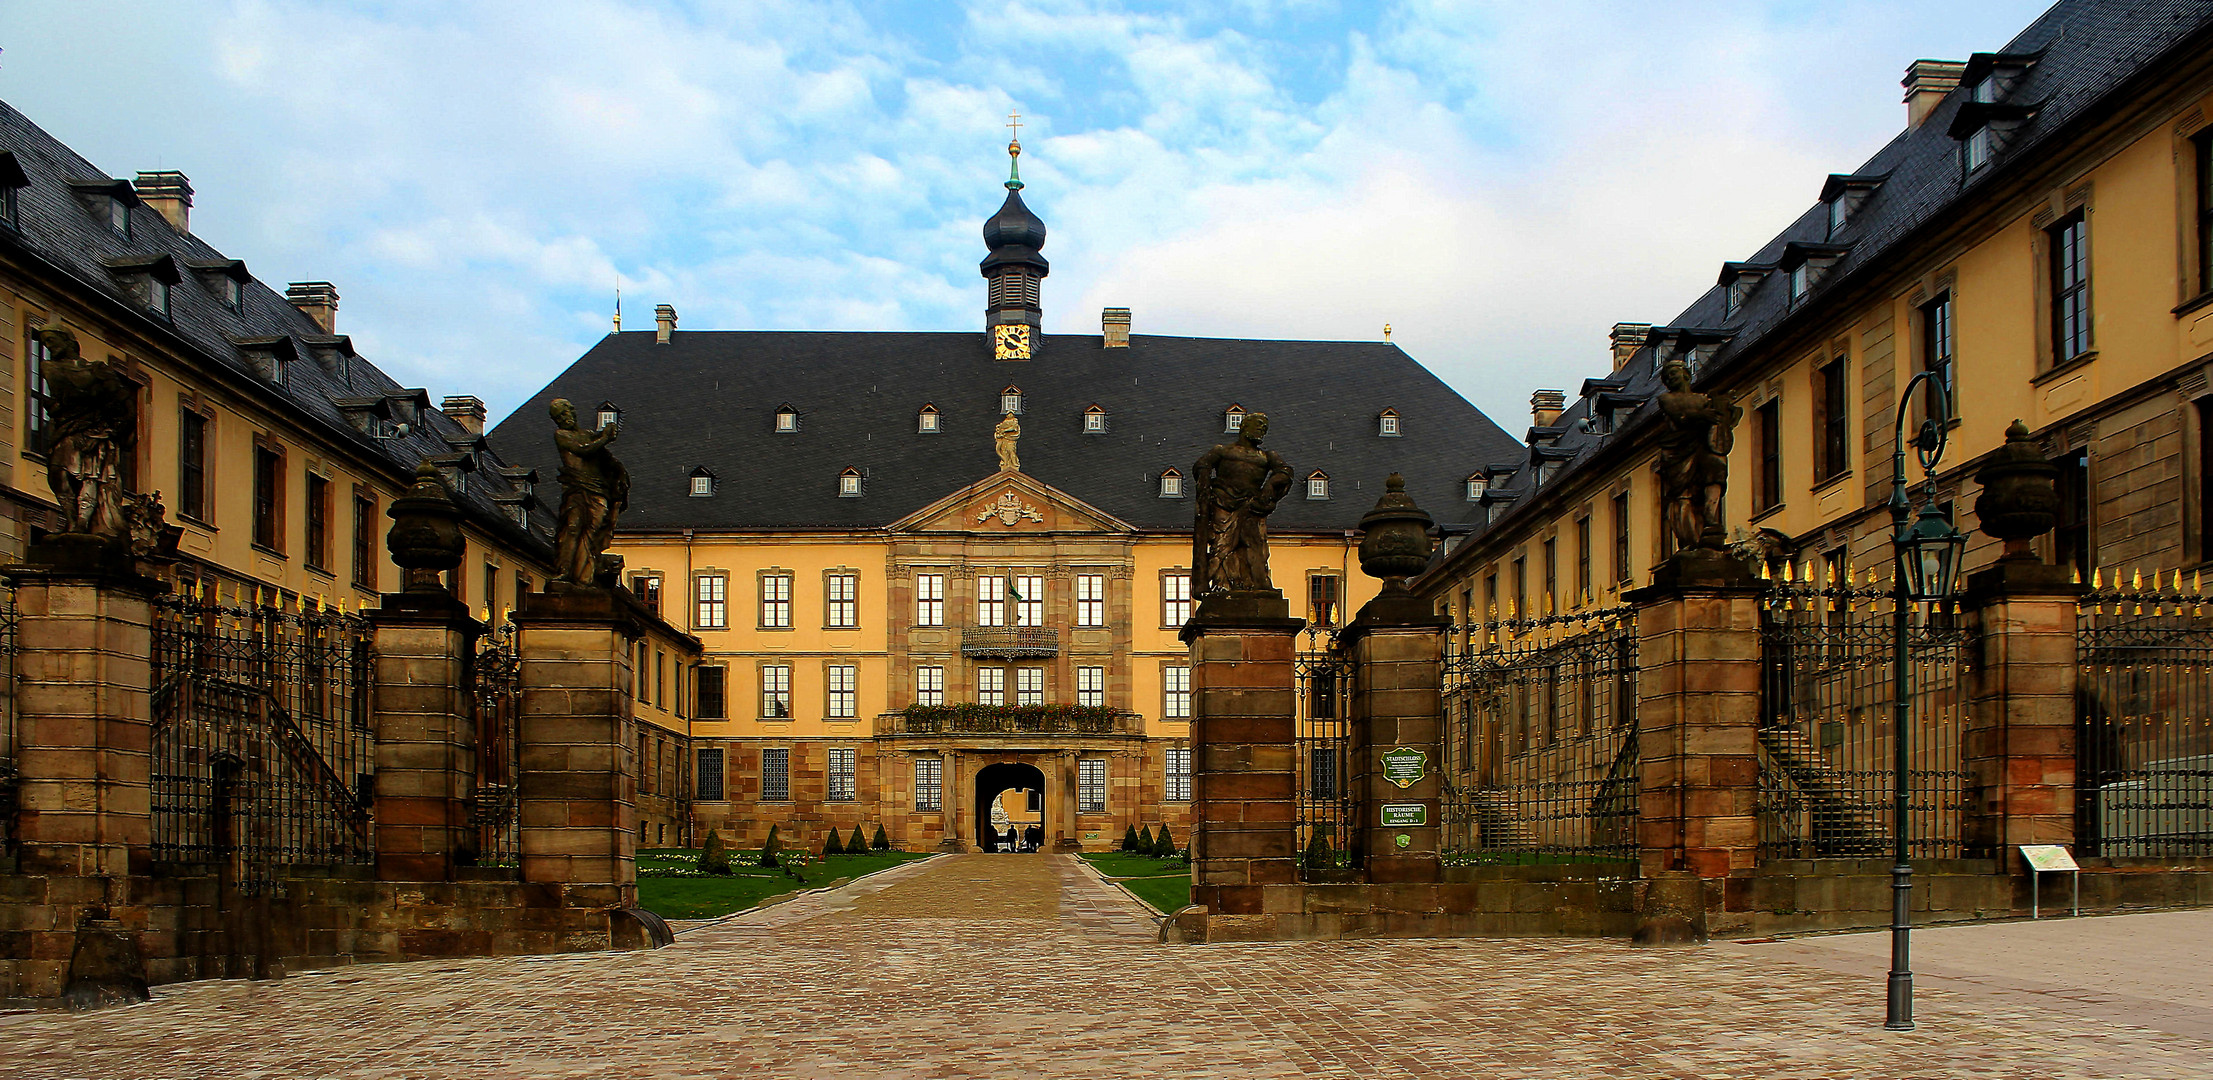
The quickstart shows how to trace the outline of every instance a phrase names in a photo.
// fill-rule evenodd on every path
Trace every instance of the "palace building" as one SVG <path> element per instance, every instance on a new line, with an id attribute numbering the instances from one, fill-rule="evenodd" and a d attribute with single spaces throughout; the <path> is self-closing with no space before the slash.
<path id="1" fill-rule="evenodd" d="M 1235 440 L 1246 417 L 1264 412 L 1273 423 L 1265 443 L 1293 466 L 1292 486 L 1271 518 L 1273 580 L 1310 624 L 1312 649 L 1374 592 L 1357 567 L 1355 527 L 1395 471 L 1425 504 L 1456 499 L 1471 471 L 1515 448 L 1513 438 L 1389 342 L 1234 340 L 1134 334 L 1129 310 L 1107 308 L 1098 335 L 1042 332 L 1045 225 L 1025 204 L 1018 175 L 984 229 L 985 325 L 970 332 L 679 331 L 673 308 L 659 307 L 655 329 L 612 332 L 492 432 L 502 456 L 552 476 L 547 405 L 568 398 L 590 425 L 622 424 L 614 449 L 633 479 L 616 546 L 636 595 L 702 644 L 703 658 L 688 686 L 674 682 L 693 829 L 722 828 L 756 844 L 776 825 L 785 843 L 819 845 L 829 829 L 884 828 L 895 847 L 991 847 L 1010 835 L 1057 848 L 1114 846 L 1133 825 L 1187 835 L 1192 677 L 1179 630 L 1191 612 L 1192 464 L 1213 445 Z M 1342 763 L 1305 762 L 1310 789 L 1334 789 Z"/>

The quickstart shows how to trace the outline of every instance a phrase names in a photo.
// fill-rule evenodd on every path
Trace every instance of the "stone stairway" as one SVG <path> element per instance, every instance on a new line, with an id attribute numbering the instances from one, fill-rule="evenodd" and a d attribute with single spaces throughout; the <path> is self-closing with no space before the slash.
<path id="1" fill-rule="evenodd" d="M 1803 726 L 1792 724 L 1766 724 L 1760 728 L 1759 739 L 1774 764 L 1784 772 L 1808 803 L 1811 817 L 1810 838 L 1818 855 L 1828 857 L 1880 855 L 1884 851 L 1886 835 L 1868 801 L 1830 766 Z"/>

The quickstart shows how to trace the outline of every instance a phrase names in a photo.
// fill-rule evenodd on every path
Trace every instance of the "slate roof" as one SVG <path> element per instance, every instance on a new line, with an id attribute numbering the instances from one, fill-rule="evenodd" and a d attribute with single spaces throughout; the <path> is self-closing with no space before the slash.
<path id="1" fill-rule="evenodd" d="M 11 155 L 29 183 L 18 190 L 17 228 L 0 225 L 0 254 L 48 269 L 108 301 L 109 313 L 182 354 L 308 430 L 389 468 L 388 479 L 404 483 L 423 459 L 467 455 L 476 471 L 461 473 L 460 501 L 478 527 L 539 558 L 548 556 L 551 516 L 540 508 L 526 533 L 494 498 L 518 496 L 522 489 L 492 471 L 504 463 L 476 438 L 436 408 L 423 407 L 405 437 L 373 438 L 337 406 L 340 399 L 411 397 L 427 402 L 421 389 L 404 388 L 366 359 L 351 354 L 350 340 L 331 337 L 280 293 L 252 279 L 243 283 L 241 310 L 231 310 L 207 287 L 206 277 L 233 262 L 196 236 L 179 234 L 155 209 L 141 206 L 131 210 L 129 236 L 119 233 L 79 197 L 73 185 L 99 183 L 132 199 L 130 182 L 111 178 L 5 102 L 0 102 L 0 151 Z M 111 268 L 156 260 L 170 256 L 183 272 L 171 291 L 169 315 L 154 314 L 131 297 Z M 283 363 L 281 381 L 265 378 L 239 346 L 241 341 L 296 358 Z"/>
<path id="2" fill-rule="evenodd" d="M 1270 521 L 1276 531 L 1352 529 L 1380 495 L 1388 473 L 1402 471 L 1416 500 L 1433 508 L 1462 497 L 1462 480 L 1485 461 L 1516 450 L 1514 439 L 1396 346 L 1388 343 L 1248 340 L 1132 335 L 1130 348 L 1104 348 L 1098 335 L 1048 335 L 1033 362 L 994 362 L 981 332 L 678 331 L 669 345 L 657 345 L 653 331 L 612 333 L 499 425 L 490 436 L 505 457 L 553 474 L 549 400 L 568 397 L 587 418 L 604 400 L 621 409 L 624 428 L 614 450 L 632 474 L 632 494 L 623 529 L 858 529 L 882 527 L 997 469 L 992 439 L 1001 390 L 1012 384 L 1023 392 L 1019 453 L 1023 472 L 1140 528 L 1189 529 L 1191 502 L 1157 496 L 1158 475 L 1170 466 L 1185 474 L 1209 447 L 1226 441 L 1222 411 L 1233 403 L 1271 416 L 1265 446 L 1285 455 L 1299 482 Z M 689 497 L 689 476 L 702 465 L 717 475 L 718 492 L 711 498 Z M 861 498 L 839 498 L 836 479 L 849 466 L 866 474 Z M 1330 501 L 1307 502 L 1303 482 L 1316 469 L 1333 481 Z M 1095 403 L 1107 411 L 1107 434 L 1083 434 L 1083 412 Z M 774 414 L 787 403 L 801 414 L 797 434 L 775 434 Z M 941 434 L 917 434 L 917 413 L 927 403 L 941 411 Z M 1377 417 L 1387 407 L 1399 412 L 1402 437 L 1378 437 Z"/>
<path id="3" fill-rule="evenodd" d="M 2205 47 L 2213 33 L 2213 5 L 2201 0 L 2062 0 L 1997 52 L 2002 57 L 2038 57 L 2003 99 L 2005 104 L 2033 106 L 2034 112 L 1981 169 L 1964 176 L 1959 140 L 1951 134 L 1954 121 L 1971 96 L 1971 83 L 1956 89 L 1919 125 L 1902 133 L 1851 172 L 1817 187 L 1833 194 L 1849 179 L 1883 179 L 1832 237 L 1827 204 L 1818 202 L 1755 252 L 1730 265 L 1777 266 L 1789 252 L 1848 246 L 1805 300 L 1791 304 L 1784 272 L 1767 272 L 1734 312 L 1727 311 L 1724 285 L 1710 288 L 1654 335 L 1673 329 L 1696 328 L 1708 339 L 1726 334 L 1696 368 L 1701 386 L 1722 377 L 1805 310 L 1820 310 L 1822 295 L 1844 286 L 1863 268 L 1877 267 L 1890 252 L 1905 249 L 1917 232 L 2039 154 L 2040 146 L 2099 110 L 2099 103 L 2139 73 Z M 1594 399 L 1571 399 L 1553 448 L 1571 458 L 1555 473 L 1554 485 L 1607 444 L 1653 422 L 1652 398 L 1660 392 L 1656 348 L 1646 348 L 1608 382 L 1626 380 L 1614 393 L 1643 401 L 1640 408 L 1618 414 L 1613 436 L 1586 431 Z M 1513 476 L 1497 484 L 1495 526 L 1503 526 L 1532 505 L 1532 453 L 1518 447 Z M 1481 507 L 1462 502 L 1452 520 L 1484 532 Z M 1990 54 L 1976 54 L 1986 70 Z"/>

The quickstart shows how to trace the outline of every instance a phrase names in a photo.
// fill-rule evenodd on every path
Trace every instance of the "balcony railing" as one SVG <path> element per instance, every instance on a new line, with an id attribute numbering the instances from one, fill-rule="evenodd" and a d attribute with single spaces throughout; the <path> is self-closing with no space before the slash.
<path id="1" fill-rule="evenodd" d="M 1060 650 L 1059 635 L 1055 627 L 991 627 L 969 626 L 961 629 L 961 650 L 963 655 L 1007 659 L 1057 656 Z"/>
<path id="2" fill-rule="evenodd" d="M 1098 706 L 1047 705 L 1003 706 L 965 704 L 941 706 L 912 706 L 901 712 L 880 714 L 876 733 L 881 736 L 952 735 L 1078 735 L 1133 736 L 1142 734 L 1143 721 L 1140 714 Z"/>

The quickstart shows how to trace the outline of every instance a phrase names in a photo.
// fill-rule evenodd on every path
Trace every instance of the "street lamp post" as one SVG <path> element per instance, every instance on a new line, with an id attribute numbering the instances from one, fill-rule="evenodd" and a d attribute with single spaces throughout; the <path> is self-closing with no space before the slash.
<path id="1" fill-rule="evenodd" d="M 1910 958 L 1910 904 L 1912 871 L 1907 826 L 1910 804 L 1909 713 L 1909 604 L 1949 598 L 1965 537 L 1957 532 L 1936 502 L 1934 473 L 1946 445 L 1943 393 L 1936 395 L 1913 443 L 1924 474 L 1924 505 L 1914 521 L 1906 474 L 1904 429 L 1908 403 L 1922 383 L 1939 379 L 1935 372 L 1923 371 L 1912 377 L 1900 398 L 1894 433 L 1892 491 L 1890 500 L 1895 558 L 1893 590 L 1893 831 L 1894 847 L 1891 968 L 1889 973 L 1885 1027 L 1892 1030 L 1913 1030 Z M 1936 380 L 1939 391 L 1949 389 Z"/>

